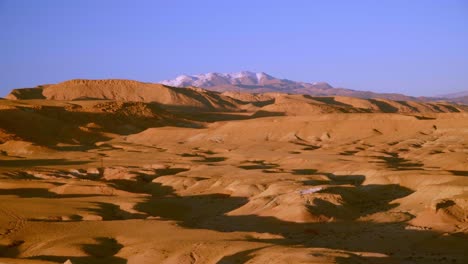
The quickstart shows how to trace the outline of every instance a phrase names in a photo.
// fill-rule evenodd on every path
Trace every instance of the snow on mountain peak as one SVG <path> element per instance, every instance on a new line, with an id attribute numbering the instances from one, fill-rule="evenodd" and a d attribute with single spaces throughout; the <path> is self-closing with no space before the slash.
<path id="1" fill-rule="evenodd" d="M 227 73 L 222 73 L 212 72 L 204 74 L 192 75 L 182 75 L 172 80 L 167 80 L 160 82 L 163 84 L 176 87 L 187 87 L 192 86 L 204 88 L 210 90 L 221 91 L 236 90 L 243 89 L 247 91 L 253 91 L 262 92 L 269 91 L 274 92 L 297 93 L 308 93 L 312 91 L 318 91 L 322 93 L 326 90 L 334 88 L 328 84 L 324 82 L 310 83 L 296 82 L 289 80 L 276 78 L 263 72 L 239 71 L 241 72 Z"/>
<path id="2" fill-rule="evenodd" d="M 242 72 L 228 73 L 220 73 L 212 72 L 204 74 L 192 75 L 181 75 L 171 80 L 165 80 L 160 83 L 171 86 L 180 87 L 193 86 L 206 87 L 210 87 L 220 85 L 225 85 L 229 84 L 236 85 L 261 85 L 261 82 L 265 80 L 273 79 L 275 78 L 263 72 L 256 73 L 248 71 L 240 71 Z"/>

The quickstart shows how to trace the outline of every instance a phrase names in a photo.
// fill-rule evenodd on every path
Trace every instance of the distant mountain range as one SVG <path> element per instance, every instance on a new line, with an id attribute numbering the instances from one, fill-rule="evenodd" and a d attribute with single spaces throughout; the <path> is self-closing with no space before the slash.
<path id="1" fill-rule="evenodd" d="M 447 94 L 438 95 L 437 97 L 448 98 L 455 98 L 464 97 L 468 96 L 468 91 L 461 91 L 463 92 L 459 92 Z"/>
<path id="2" fill-rule="evenodd" d="M 213 112 L 251 113 L 256 116 L 297 115 L 308 115 L 320 113 L 381 113 L 424 114 L 468 112 L 468 105 L 457 105 L 446 102 L 428 102 L 405 100 L 391 100 L 383 98 L 368 99 L 344 96 L 313 96 L 309 94 L 291 94 L 275 92 L 271 93 L 248 93 L 233 91 L 217 92 L 195 87 L 180 88 L 156 83 L 147 83 L 130 80 L 122 80 L 116 79 L 98 80 L 75 79 L 55 84 L 44 85 L 34 88 L 14 89 L 4 98 L 11 100 L 28 100 L 70 102 L 69 109 L 73 110 L 77 105 L 70 101 L 89 101 L 88 103 L 104 100 L 115 102 L 118 115 L 128 116 L 135 112 L 143 116 L 156 117 L 162 113 L 166 117 L 170 117 L 159 111 L 152 111 L 160 108 L 175 114 L 184 112 L 193 115 L 204 111 Z M 275 80 L 262 74 L 256 75 L 248 75 L 242 74 L 233 78 L 232 82 L 249 82 L 254 86 L 278 84 Z M 336 89 L 317 84 L 310 84 L 297 89 L 314 89 L 326 91 Z M 103 107 L 103 112 L 108 111 L 107 107 Z M 212 83 L 212 87 L 216 87 L 216 83 Z M 142 104 L 133 104 L 138 101 Z M 126 105 L 127 109 L 121 108 Z"/>
<path id="3" fill-rule="evenodd" d="M 468 91 L 435 97 L 415 97 L 402 94 L 392 93 L 378 93 L 367 91 L 361 91 L 343 88 L 335 88 L 325 82 L 315 82 L 313 83 L 299 82 L 286 79 L 279 79 L 263 72 L 257 73 L 245 71 L 234 73 L 211 73 L 196 75 L 181 75 L 174 79 L 161 81 L 162 84 L 177 87 L 199 87 L 210 90 L 222 92 L 229 91 L 238 91 L 255 93 L 276 92 L 295 94 L 306 94 L 314 96 L 346 96 L 369 99 L 376 98 L 382 98 L 394 100 L 409 101 L 447 101 L 459 103 L 468 104 Z"/>
<path id="4" fill-rule="evenodd" d="M 13 100 L 38 99 L 65 100 L 94 99 L 104 99 L 130 101 L 156 102 L 167 105 L 199 107 L 203 106 L 214 109 L 221 109 L 236 108 L 233 101 L 225 100 L 224 95 L 229 94 L 228 97 L 235 98 L 241 93 L 265 94 L 262 97 L 275 98 L 281 94 L 300 94 L 315 97 L 351 97 L 370 100 L 379 99 L 385 99 L 394 101 L 398 103 L 406 101 L 414 101 L 422 103 L 441 102 L 447 102 L 468 105 L 468 91 L 431 97 L 416 97 L 393 93 L 378 93 L 367 91 L 361 91 L 343 88 L 335 88 L 325 82 L 308 83 L 276 78 L 263 72 L 257 73 L 244 71 L 236 73 L 211 73 L 196 75 L 182 75 L 172 80 L 166 80 L 159 83 L 145 83 L 127 80 L 71 80 L 56 84 L 40 85 L 35 88 L 14 89 L 4 98 Z M 181 89 L 177 87 L 184 87 L 190 89 Z"/>

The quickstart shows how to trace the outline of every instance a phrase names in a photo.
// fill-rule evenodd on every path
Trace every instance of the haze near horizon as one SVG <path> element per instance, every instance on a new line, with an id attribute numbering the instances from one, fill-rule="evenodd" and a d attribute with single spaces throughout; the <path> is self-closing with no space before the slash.
<path id="1" fill-rule="evenodd" d="M 360 90 L 430 96 L 468 90 L 468 77 L 465 73 L 468 66 L 468 4 L 464 1 L 352 1 L 332 1 L 322 2 L 296 1 L 285 3 L 272 3 L 268 1 L 237 1 L 233 3 L 214 1 L 140 1 L 136 3 L 128 1 L 83 1 L 73 2 L 51 1 L 0 1 L 0 24 L 2 40 L 0 46 L 2 61 L 0 65 L 0 95 L 5 96 L 12 88 L 33 87 L 40 84 L 55 83 L 75 78 L 94 79 L 122 78 L 150 82 L 157 82 L 184 74 L 190 75 L 211 72 L 236 72 L 245 70 L 268 73 L 276 77 L 305 82 L 327 82 L 334 86 Z"/>

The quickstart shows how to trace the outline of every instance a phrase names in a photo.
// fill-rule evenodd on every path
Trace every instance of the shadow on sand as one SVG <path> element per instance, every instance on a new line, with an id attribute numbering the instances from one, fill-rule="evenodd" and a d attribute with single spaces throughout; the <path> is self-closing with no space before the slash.
<path id="1" fill-rule="evenodd" d="M 400 170 L 398 171 L 407 170 L 423 170 L 423 166 L 425 165 L 419 162 L 413 162 L 407 159 L 401 157 L 400 158 L 398 153 L 390 152 L 385 152 L 383 153 L 387 155 L 385 156 L 374 156 L 379 159 L 376 163 L 380 163 L 386 165 L 387 168 L 394 170 Z"/>
<path id="2" fill-rule="evenodd" d="M 387 222 L 364 220 L 366 216 L 377 214 L 393 214 L 398 212 L 388 212 L 398 205 L 395 200 L 410 195 L 413 191 L 397 184 L 369 185 L 362 185 L 365 179 L 364 175 L 336 175 L 329 173 L 321 173 L 329 178 L 329 187 L 323 189 L 318 193 L 342 198 L 339 206 L 312 194 L 307 194 L 308 199 L 314 202 L 306 207 L 312 215 L 320 216 L 328 221 L 301 223 L 284 221 L 274 217 L 253 215 L 228 215 L 228 213 L 248 203 L 249 199 L 245 197 L 235 197 L 220 193 L 182 196 L 178 195 L 172 187 L 141 180 L 114 180 L 107 183 L 113 187 L 133 193 L 144 193 L 150 195 L 134 207 L 139 213 L 131 214 L 123 211 L 115 205 L 106 203 L 98 203 L 92 211 L 103 217 L 104 220 L 131 219 L 140 219 L 150 215 L 161 220 L 176 221 L 178 225 L 187 228 L 212 230 L 220 232 L 244 232 L 267 233 L 277 236 L 273 239 L 260 239 L 253 237 L 246 237 L 243 241 L 261 242 L 270 245 L 292 246 L 302 248 L 327 248 L 340 251 L 381 253 L 387 256 L 382 258 L 361 256 L 350 252 L 349 257 L 337 259 L 338 263 L 399 263 L 418 260 L 422 263 L 440 263 L 445 261 L 452 263 L 464 263 L 467 259 L 465 248 L 468 237 L 465 233 L 447 234 L 443 235 L 435 231 L 407 229 L 408 221 L 412 216 L 406 213 L 400 213 L 404 216 Z M 97 238 L 98 244 L 83 245 L 83 250 L 90 256 L 86 257 L 38 256 L 33 258 L 42 260 L 63 261 L 69 259 L 74 263 L 126 263 L 126 260 L 115 256 L 122 246 L 113 238 Z M 242 263 L 252 259 L 260 248 L 238 252 L 220 259 L 218 263 Z M 303 174 L 316 174 L 316 170 L 297 170 L 292 173 Z M 305 185 L 314 186 L 316 182 L 304 182 Z M 100 255 L 96 252 L 105 252 Z"/>
<path id="3" fill-rule="evenodd" d="M 319 191 L 322 193 L 340 196 L 342 200 L 341 205 L 336 205 L 324 200 L 315 198 L 313 205 L 307 206 L 311 214 L 333 218 L 331 222 L 298 223 L 282 221 L 274 217 L 251 215 L 232 216 L 227 213 L 244 205 L 250 200 L 245 197 L 233 197 L 226 194 L 213 194 L 182 196 L 177 195 L 171 187 L 152 183 L 142 189 L 127 188 L 125 184 L 118 187 L 127 191 L 140 193 L 145 192 L 152 195 L 136 205 L 134 209 L 144 214 L 158 217 L 163 220 L 176 221 L 181 227 L 213 230 L 221 232 L 250 232 L 275 234 L 281 237 L 277 239 L 262 239 L 246 238 L 246 241 L 261 242 L 274 245 L 281 245 L 309 248 L 326 248 L 359 252 L 372 252 L 384 254 L 389 256 L 376 261 L 386 260 L 382 263 L 399 263 L 413 257 L 424 258 L 425 263 L 438 262 L 442 258 L 449 259 L 455 263 L 463 263 L 458 261 L 466 260 L 464 253 L 463 244 L 468 237 L 464 234 L 449 234 L 443 236 L 436 231 L 407 229 L 407 221 L 413 217 L 409 214 L 402 213 L 403 217 L 391 222 L 376 222 L 361 220 L 359 218 L 379 213 L 385 213 L 398 205 L 394 200 L 410 195 L 412 190 L 395 184 L 379 185 L 361 185 L 366 177 L 359 175 L 338 176 L 326 173 L 334 185 Z M 244 252 L 239 252 L 230 256 L 225 256 L 219 263 L 229 263 L 233 260 L 246 261 L 250 259 L 252 254 L 259 249 L 252 249 Z M 367 261 L 374 263 L 375 258 L 354 255 L 349 258 L 339 259 L 339 263 L 359 263 Z M 447 248 L 447 243 L 453 246 Z M 340 186 L 344 182 L 349 184 Z"/>
<path id="4" fill-rule="evenodd" d="M 26 167 L 47 166 L 68 165 L 80 165 L 89 163 L 92 161 L 74 161 L 63 159 L 22 159 L 18 160 L 1 160 L 0 163 L 0 167 L 22 167 L 22 168 Z"/>
<path id="5" fill-rule="evenodd" d="M 14 189 L 0 189 L 0 196 L 5 195 L 13 195 L 17 196 L 21 198 L 56 198 L 54 199 L 63 198 L 69 198 L 88 197 L 92 197 L 101 196 L 103 195 L 95 194 L 59 194 L 52 192 L 51 193 L 48 189 L 42 188 L 16 188 Z"/>
<path id="6" fill-rule="evenodd" d="M 122 264 L 126 264 L 127 260 L 123 258 L 114 256 L 124 247 L 117 240 L 113 238 L 103 237 L 98 237 L 94 239 L 96 240 L 97 244 L 83 244 L 82 249 L 88 256 L 81 257 L 69 256 L 61 256 L 43 255 L 31 257 L 30 259 L 33 259 L 63 263 L 69 259 L 73 264 L 98 264 L 105 263 Z"/>

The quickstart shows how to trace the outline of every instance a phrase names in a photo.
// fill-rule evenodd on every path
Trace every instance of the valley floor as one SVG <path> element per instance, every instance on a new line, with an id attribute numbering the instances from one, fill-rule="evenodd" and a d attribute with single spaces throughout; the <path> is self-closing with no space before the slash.
<path id="1" fill-rule="evenodd" d="M 202 128 L 170 126 L 149 128 L 140 132 L 115 134 L 89 145 L 65 144 L 49 147 L 13 139 L 0 144 L 0 263 L 63 263 L 69 259 L 72 263 L 323 263 L 468 263 L 468 115 L 464 113 L 440 114 L 425 118 L 396 114 L 352 114 L 321 114 L 306 116 L 277 116 L 213 122 Z"/>

